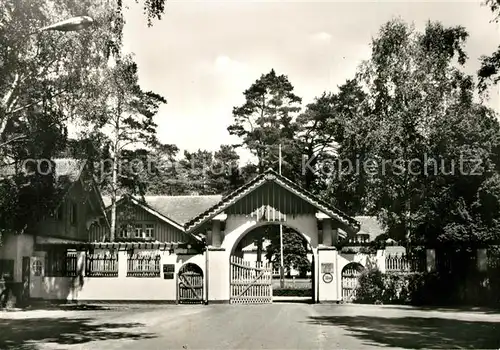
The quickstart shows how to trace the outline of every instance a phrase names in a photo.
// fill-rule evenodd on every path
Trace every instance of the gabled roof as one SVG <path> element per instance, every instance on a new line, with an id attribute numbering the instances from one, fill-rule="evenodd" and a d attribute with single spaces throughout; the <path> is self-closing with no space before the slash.
<path id="1" fill-rule="evenodd" d="M 128 199 L 134 204 L 138 206 L 144 210 L 157 217 L 161 220 L 182 231 L 184 231 L 184 229 L 182 225 L 157 211 L 149 206 L 148 204 L 141 201 L 131 196 L 126 196 L 122 199 Z"/>
<path id="2" fill-rule="evenodd" d="M 54 177 L 54 190 L 50 198 L 44 199 L 48 202 L 47 210 L 41 217 L 52 214 L 59 207 L 75 184 L 80 182 L 83 186 L 82 174 L 86 168 L 87 161 L 85 160 L 70 158 L 56 158 L 51 160 L 54 166 L 51 170 Z M 108 226 L 109 225 L 104 209 L 105 209 L 101 194 L 93 177 L 89 175 L 84 181 L 91 180 L 91 188 L 97 195 L 97 197 L 99 208 L 102 212 Z M 0 168 L 0 176 L 16 176 L 16 168 L 12 165 L 11 165 Z M 34 169 L 17 169 L 17 174 L 26 173 Z M 31 163 L 27 162 L 26 166 L 36 166 L 36 163 Z"/>
<path id="3" fill-rule="evenodd" d="M 144 202 L 138 197 L 132 197 L 142 205 L 146 205 L 150 209 L 154 210 L 158 214 L 174 222 L 182 227 L 184 231 L 183 225 L 187 222 L 217 203 L 222 199 L 222 195 L 204 195 L 182 196 L 166 196 L 156 195 L 154 196 L 144 196 Z M 111 197 L 103 197 L 106 207 L 111 205 Z"/>
<path id="4" fill-rule="evenodd" d="M 185 231 L 192 232 L 203 223 L 211 219 L 242 198 L 268 181 L 272 181 L 314 206 L 320 211 L 332 218 L 339 221 L 356 232 L 361 228 L 359 222 L 304 189 L 285 177 L 280 175 L 271 168 L 259 175 L 249 182 L 222 199 L 217 203 L 194 218 L 185 224 Z"/>
<path id="5" fill-rule="evenodd" d="M 145 196 L 146 203 L 152 208 L 175 221 L 183 225 L 218 202 L 222 199 L 222 195 L 198 195 L 196 196 Z"/>

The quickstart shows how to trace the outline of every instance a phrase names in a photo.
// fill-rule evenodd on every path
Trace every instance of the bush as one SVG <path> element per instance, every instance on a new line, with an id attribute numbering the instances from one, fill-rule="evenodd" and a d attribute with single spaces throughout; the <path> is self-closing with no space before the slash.
<path id="1" fill-rule="evenodd" d="M 383 298 L 384 284 L 383 278 L 383 274 L 377 269 L 371 270 L 366 270 L 361 273 L 359 277 L 359 282 L 358 287 L 356 291 L 356 296 L 355 301 L 361 303 L 381 303 Z"/>
<path id="2" fill-rule="evenodd" d="M 438 279 L 435 274 L 419 273 L 407 273 L 395 274 L 397 273 L 384 274 L 377 270 L 369 270 L 362 273 L 359 278 L 359 282 L 356 297 L 356 302 L 360 303 L 383 304 L 406 304 L 415 305 L 432 304 L 443 298 L 436 298 L 436 291 L 438 287 L 437 281 Z"/>

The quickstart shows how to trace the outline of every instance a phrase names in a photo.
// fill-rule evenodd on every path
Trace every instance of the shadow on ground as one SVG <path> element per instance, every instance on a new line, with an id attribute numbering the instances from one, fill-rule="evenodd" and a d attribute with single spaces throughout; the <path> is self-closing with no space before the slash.
<path id="1" fill-rule="evenodd" d="M 42 310 L 49 311 L 53 310 L 72 311 L 100 311 L 116 309 L 118 308 L 116 307 L 107 306 L 103 305 L 81 304 L 53 304 L 31 305 L 15 311 L 25 311 Z"/>
<path id="2" fill-rule="evenodd" d="M 62 345 L 82 344 L 93 341 L 98 341 L 120 339 L 137 340 L 154 338 L 157 336 L 152 333 L 141 332 L 141 329 L 144 325 L 140 323 L 110 323 L 92 324 L 96 319 L 86 318 L 37 318 L 35 319 L 0 319 L 0 349 L 37 349 L 36 344 L 44 342 Z"/>
<path id="3" fill-rule="evenodd" d="M 463 321 L 454 319 L 409 317 L 399 318 L 370 317 L 366 316 L 320 316 L 318 317 L 310 317 L 309 323 L 317 325 L 324 325 L 339 326 L 350 332 L 353 336 L 365 341 L 366 345 L 379 346 L 400 347 L 410 349 L 426 349 L 479 348 L 498 349 L 500 345 L 500 322 Z"/>
<path id="4" fill-rule="evenodd" d="M 495 309 L 495 308 L 459 306 L 455 307 L 445 306 L 440 307 L 438 306 L 411 306 L 412 310 L 425 311 L 453 312 L 471 312 L 487 314 L 500 314 L 500 308 Z M 406 310 L 411 309 L 408 307 L 397 305 L 386 305 L 383 307 L 390 309 L 397 309 Z"/>

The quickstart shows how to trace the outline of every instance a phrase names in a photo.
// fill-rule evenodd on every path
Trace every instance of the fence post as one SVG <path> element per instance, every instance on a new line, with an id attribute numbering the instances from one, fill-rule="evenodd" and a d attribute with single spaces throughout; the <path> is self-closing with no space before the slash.
<path id="1" fill-rule="evenodd" d="M 119 250 L 116 252 L 118 259 L 118 275 L 119 279 L 121 277 L 125 278 L 127 276 L 128 264 L 128 252 L 125 250 Z"/>
<path id="2" fill-rule="evenodd" d="M 435 250 L 433 249 L 426 249 L 426 262 L 427 272 L 434 272 L 436 269 L 436 257 Z"/>
<path id="3" fill-rule="evenodd" d="M 383 249 L 378 249 L 376 255 L 377 265 L 380 272 L 382 273 L 386 273 L 386 261 L 385 250 Z"/>
<path id="4" fill-rule="evenodd" d="M 477 249 L 477 267 L 478 271 L 483 272 L 487 271 L 488 267 L 487 265 L 488 261 L 487 256 L 487 249 L 483 248 L 479 249 Z"/>
<path id="5" fill-rule="evenodd" d="M 77 254 L 77 275 L 81 276 L 85 276 L 86 270 L 85 272 L 86 260 L 86 252 L 84 251 L 79 251 Z"/>

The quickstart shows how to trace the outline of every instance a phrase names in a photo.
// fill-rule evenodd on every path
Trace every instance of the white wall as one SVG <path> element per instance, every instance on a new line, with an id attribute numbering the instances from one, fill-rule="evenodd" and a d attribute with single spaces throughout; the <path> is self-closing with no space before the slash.
<path id="1" fill-rule="evenodd" d="M 205 254 L 193 255 L 181 255 L 171 254 L 167 251 L 160 252 L 161 257 L 160 266 L 160 277 L 127 277 L 127 251 L 118 251 L 118 269 L 119 273 L 118 277 L 83 277 L 83 281 L 78 277 L 42 277 L 41 288 L 34 288 L 31 291 L 31 296 L 37 298 L 67 300 L 142 300 L 173 301 L 177 301 L 177 293 L 178 273 L 181 267 L 186 263 L 193 263 L 199 266 L 205 275 Z M 163 279 L 163 264 L 175 264 L 175 270 L 174 279 Z"/>
<path id="2" fill-rule="evenodd" d="M 6 240 L 5 240 L 0 247 L 0 259 L 14 259 L 14 282 L 22 282 L 22 258 L 25 256 L 29 257 L 32 255 L 34 246 L 33 245 L 33 239 L 34 239 L 32 235 L 8 235 Z"/>
<path id="3" fill-rule="evenodd" d="M 222 237 L 221 250 L 213 250 L 208 252 L 208 268 L 209 272 L 208 277 L 208 301 L 229 301 L 230 277 L 229 262 L 231 254 L 241 239 L 248 233 L 258 227 L 271 224 L 281 224 L 289 227 L 302 234 L 311 246 L 315 255 L 318 242 L 317 220 L 315 215 L 305 215 L 287 216 L 286 221 L 282 222 L 257 221 L 254 217 L 243 215 L 236 215 L 232 214 L 227 216 L 224 233 Z"/>

